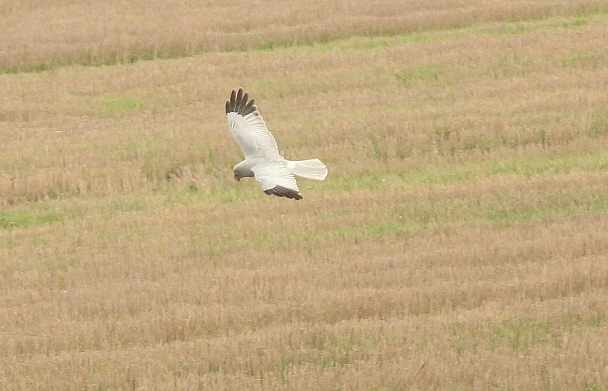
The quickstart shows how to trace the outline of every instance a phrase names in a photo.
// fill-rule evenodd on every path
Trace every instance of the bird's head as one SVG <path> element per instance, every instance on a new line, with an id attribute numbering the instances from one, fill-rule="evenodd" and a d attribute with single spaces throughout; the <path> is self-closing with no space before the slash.
<path id="1" fill-rule="evenodd" d="M 255 176 L 251 168 L 251 163 L 248 161 L 244 161 L 234 166 L 233 171 L 234 178 L 239 181 L 243 178 L 247 177 L 251 177 Z"/>

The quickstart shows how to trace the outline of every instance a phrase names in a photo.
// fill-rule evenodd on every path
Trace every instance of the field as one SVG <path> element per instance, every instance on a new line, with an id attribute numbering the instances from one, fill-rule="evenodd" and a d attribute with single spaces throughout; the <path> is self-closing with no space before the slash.
<path id="1" fill-rule="evenodd" d="M 608 2 L 600 1 L 416 0 L 275 2 L 0 0 L 0 217 L 0 390 L 608 390 Z M 330 172 L 326 182 L 299 180 L 302 201 L 266 196 L 253 179 L 234 181 L 231 167 L 243 158 L 225 122 L 224 103 L 233 88 L 242 86 L 251 94 L 286 159 L 321 158 Z"/>

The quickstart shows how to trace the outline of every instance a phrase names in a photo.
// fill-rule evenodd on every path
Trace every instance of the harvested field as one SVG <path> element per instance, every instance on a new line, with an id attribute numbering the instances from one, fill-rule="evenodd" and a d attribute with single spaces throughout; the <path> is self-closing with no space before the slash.
<path id="1" fill-rule="evenodd" d="M 367 2 L 281 2 L 218 5 L 199 1 L 0 1 L 0 52 L 0 390 L 608 390 L 608 44 L 608 4 L 604 1 L 382 1 L 372 6 Z M 252 179 L 235 182 L 230 169 L 243 158 L 224 118 L 224 100 L 240 85 L 251 94 L 286 159 L 321 158 L 330 170 L 326 182 L 299 180 L 303 201 L 266 196 Z"/>

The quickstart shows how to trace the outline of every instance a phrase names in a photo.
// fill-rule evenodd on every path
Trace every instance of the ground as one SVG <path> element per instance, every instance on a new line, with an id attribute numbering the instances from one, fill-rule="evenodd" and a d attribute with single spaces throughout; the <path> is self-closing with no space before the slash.
<path id="1" fill-rule="evenodd" d="M 601 1 L 457 1 L 295 2 L 213 4 L 200 1 L 39 1 L 0 3 L 0 45 L 0 389 L 7 390 L 426 390 L 608 390 L 608 5 Z M 234 181 L 231 169 L 243 156 L 229 132 L 223 108 L 232 88 L 242 87 L 252 96 L 286 159 L 320 158 L 330 169 L 325 182 L 300 180 L 301 202 L 266 196 L 253 180 Z"/>

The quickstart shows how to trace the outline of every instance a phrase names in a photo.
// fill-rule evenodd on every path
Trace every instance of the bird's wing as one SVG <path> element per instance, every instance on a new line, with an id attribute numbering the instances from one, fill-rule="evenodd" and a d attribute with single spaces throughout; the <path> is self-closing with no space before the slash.
<path id="1" fill-rule="evenodd" d="M 238 92 L 232 89 L 230 100 L 226 100 L 226 116 L 233 136 L 243 151 L 246 157 L 256 156 L 261 157 L 265 157 L 270 159 L 280 157 L 277 144 L 273 136 L 267 128 L 263 119 L 254 103 L 254 99 L 248 100 L 248 94 L 243 92 L 243 88 L 239 88 Z"/>
<path id="2" fill-rule="evenodd" d="M 264 192 L 269 195 L 274 195 L 299 200 L 303 198 L 300 194 L 298 186 L 295 177 L 287 168 L 286 164 L 282 162 L 268 162 L 266 163 L 260 163 L 253 167 L 254 176 Z"/>

